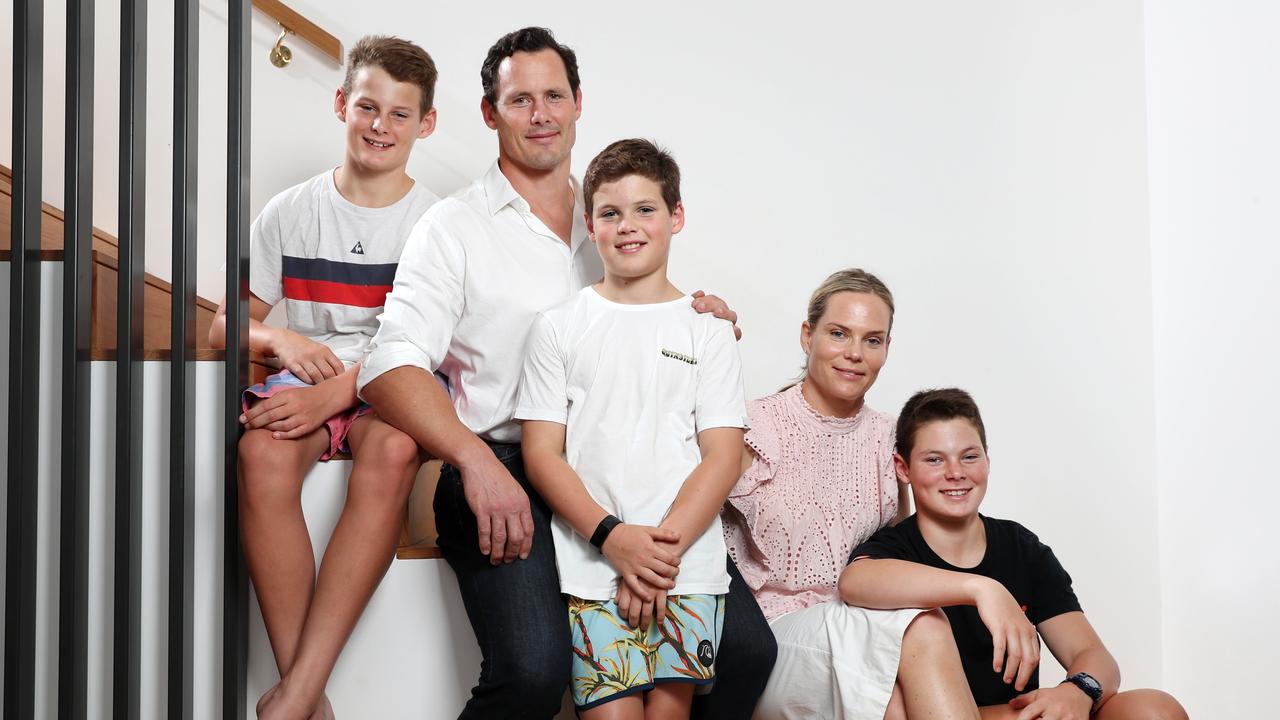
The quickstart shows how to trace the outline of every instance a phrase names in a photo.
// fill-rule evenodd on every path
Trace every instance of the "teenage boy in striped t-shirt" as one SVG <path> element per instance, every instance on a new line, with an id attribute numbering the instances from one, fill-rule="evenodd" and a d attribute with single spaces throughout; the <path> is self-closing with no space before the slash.
<path id="1" fill-rule="evenodd" d="M 433 132 L 436 116 L 432 103 L 437 72 L 431 57 L 417 45 L 397 38 L 367 36 L 349 52 L 345 81 L 333 100 L 336 116 L 347 126 L 344 164 L 280 193 L 270 201 L 251 227 L 250 304 L 250 348 L 277 359 L 283 371 L 246 390 L 242 422 L 247 430 L 239 443 L 240 515 L 245 554 L 281 679 L 257 704 L 261 718 L 333 717 L 323 689 L 344 643 L 393 557 L 409 492 L 421 461 L 415 441 L 386 423 L 356 398 L 355 385 L 360 360 L 374 333 L 409 230 L 438 198 L 404 172 L 413 143 Z M 300 501 L 302 480 L 315 462 L 349 450 L 354 460 L 345 505 L 317 573 Z M 225 301 L 209 331 L 213 347 L 225 346 Z M 287 311 L 287 327 L 269 327 L 261 321 L 282 300 Z"/>

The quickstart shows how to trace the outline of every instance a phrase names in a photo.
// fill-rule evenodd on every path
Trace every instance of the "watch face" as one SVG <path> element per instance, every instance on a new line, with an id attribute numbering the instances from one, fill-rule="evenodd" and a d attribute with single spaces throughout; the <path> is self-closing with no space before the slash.
<path id="1" fill-rule="evenodd" d="M 1096 701 L 1102 694 L 1102 689 L 1099 682 L 1094 678 L 1086 673 L 1082 672 L 1072 676 L 1068 679 L 1082 689 L 1092 698 Z"/>

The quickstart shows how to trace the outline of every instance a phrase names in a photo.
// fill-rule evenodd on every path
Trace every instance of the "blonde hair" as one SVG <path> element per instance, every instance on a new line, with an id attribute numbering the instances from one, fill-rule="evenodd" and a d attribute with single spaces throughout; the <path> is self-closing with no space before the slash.
<path id="1" fill-rule="evenodd" d="M 874 295 L 882 300 L 886 305 L 890 314 L 889 330 L 891 331 L 894 312 L 893 296 L 885 284 L 876 276 L 859 268 L 850 268 L 833 273 L 812 293 L 808 306 L 807 320 L 811 328 L 816 327 L 826 310 L 831 298 L 841 292 L 865 293 Z"/>

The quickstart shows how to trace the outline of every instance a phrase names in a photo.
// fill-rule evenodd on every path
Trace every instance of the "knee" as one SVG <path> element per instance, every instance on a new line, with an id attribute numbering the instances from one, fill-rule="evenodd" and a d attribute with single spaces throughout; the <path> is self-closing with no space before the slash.
<path id="1" fill-rule="evenodd" d="M 241 504 L 249 508 L 272 506 L 295 499 L 296 489 L 286 479 L 293 473 L 288 466 L 291 455 L 282 451 L 282 445 L 288 441 L 275 440 L 268 430 L 257 429 L 246 432 L 238 444 L 238 455 L 240 470 L 238 475 Z"/>
<path id="2" fill-rule="evenodd" d="M 572 667 L 567 653 L 553 660 L 548 658 L 526 664 L 494 663 L 487 677 L 482 679 L 481 687 L 496 697 L 500 706 L 511 708 L 527 708 L 530 717 L 539 716 L 551 717 L 558 712 L 568 685 Z"/>
<path id="3" fill-rule="evenodd" d="M 1163 691 L 1152 689 L 1139 689 L 1121 693 L 1111 699 L 1105 707 L 1111 706 L 1112 702 L 1122 699 L 1124 710 L 1123 717 L 1138 720 L 1188 720 L 1188 713 L 1173 696 Z"/>
<path id="4" fill-rule="evenodd" d="M 919 651 L 951 651 L 955 646 L 954 639 L 949 621 L 941 609 L 934 609 L 919 614 L 909 625 L 903 638 L 904 649 L 909 646 Z"/>
<path id="5" fill-rule="evenodd" d="M 403 504 L 412 488 L 419 462 L 418 447 L 413 439 L 402 432 L 384 424 L 369 436 L 359 450 L 356 460 L 357 465 L 363 468 L 361 481 L 358 488 L 354 483 L 352 489 L 357 492 L 369 493 L 378 499 L 393 504 Z"/>

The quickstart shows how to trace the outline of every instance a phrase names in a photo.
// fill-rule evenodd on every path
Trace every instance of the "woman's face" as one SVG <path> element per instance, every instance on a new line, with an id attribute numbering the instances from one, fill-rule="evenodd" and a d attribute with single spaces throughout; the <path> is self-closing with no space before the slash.
<path id="1" fill-rule="evenodd" d="M 805 399 L 816 410 L 824 415 L 847 417 L 857 413 L 862 407 L 865 394 L 874 383 L 887 358 L 891 317 L 889 309 L 883 300 L 873 294 L 857 292 L 840 292 L 829 298 L 825 312 L 812 328 L 807 321 L 802 324 L 801 341 L 803 350 L 808 357 L 806 378 L 802 389 Z"/>

